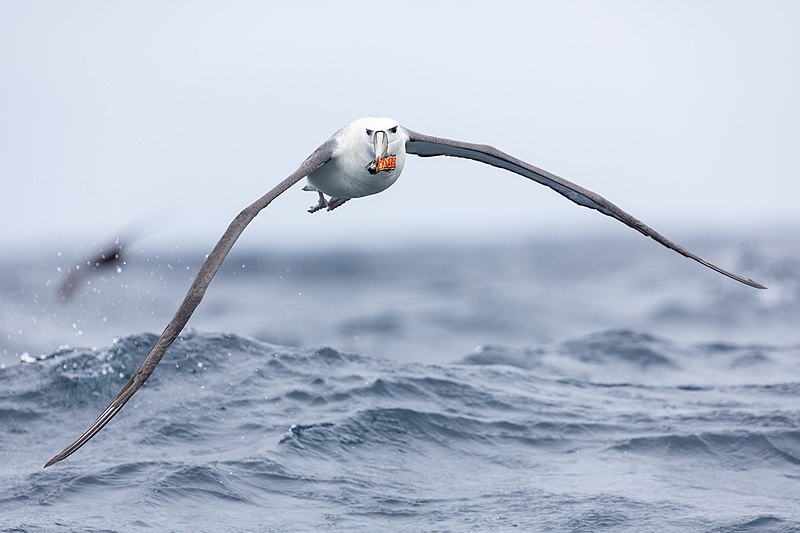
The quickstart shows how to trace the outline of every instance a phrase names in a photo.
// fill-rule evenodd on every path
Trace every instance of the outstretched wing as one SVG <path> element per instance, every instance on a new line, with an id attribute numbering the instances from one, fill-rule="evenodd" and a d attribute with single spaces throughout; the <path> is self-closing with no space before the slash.
<path id="1" fill-rule="evenodd" d="M 567 180 L 511 156 L 491 146 L 470 143 L 425 135 L 405 129 L 408 139 L 406 146 L 407 153 L 414 154 L 422 157 L 449 156 L 470 159 L 508 170 L 549 187 L 577 204 L 596 210 L 621 222 L 684 256 L 692 259 L 728 277 L 752 287 L 762 289 L 767 288 L 751 279 L 746 279 L 723 269 L 703 259 L 670 240 L 601 196 Z"/>
<path id="2" fill-rule="evenodd" d="M 104 247 L 95 255 L 87 258 L 73 266 L 69 267 L 60 287 L 59 292 L 63 301 L 69 300 L 72 296 L 75 290 L 83 281 L 86 278 L 96 271 L 122 263 L 123 251 L 127 245 L 124 239 L 117 237 L 113 242 Z"/>
<path id="3" fill-rule="evenodd" d="M 300 167 L 266 194 L 242 211 L 232 222 L 201 266 L 189 290 L 180 306 L 140 366 L 111 403 L 90 427 L 75 441 L 46 463 L 45 468 L 70 456 L 102 429 L 122 408 L 129 399 L 138 391 L 153 372 L 169 347 L 181 332 L 202 299 L 211 281 L 234 244 L 247 225 L 254 219 L 256 215 L 276 198 L 304 177 L 330 160 L 336 144 L 332 137 L 310 155 Z"/>

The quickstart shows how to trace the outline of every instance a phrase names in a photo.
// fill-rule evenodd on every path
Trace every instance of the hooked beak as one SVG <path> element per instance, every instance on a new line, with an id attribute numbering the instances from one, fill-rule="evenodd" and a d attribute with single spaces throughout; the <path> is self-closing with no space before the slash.
<path id="1" fill-rule="evenodd" d="M 373 144 L 375 156 L 375 160 L 376 168 L 379 163 L 381 159 L 385 157 L 388 151 L 388 137 L 385 131 L 375 131 L 373 135 Z"/>

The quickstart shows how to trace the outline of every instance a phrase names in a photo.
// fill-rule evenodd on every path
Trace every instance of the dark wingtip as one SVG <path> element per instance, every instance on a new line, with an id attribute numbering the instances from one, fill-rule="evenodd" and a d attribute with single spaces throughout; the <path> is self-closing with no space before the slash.
<path id="1" fill-rule="evenodd" d="M 767 289 L 767 287 L 759 283 L 754 281 L 751 279 L 747 279 L 747 284 L 751 286 L 752 287 L 759 289 Z"/>
<path id="2" fill-rule="evenodd" d="M 60 461 L 61 460 L 57 455 L 51 459 L 45 464 L 43 468 L 47 468 Z"/>

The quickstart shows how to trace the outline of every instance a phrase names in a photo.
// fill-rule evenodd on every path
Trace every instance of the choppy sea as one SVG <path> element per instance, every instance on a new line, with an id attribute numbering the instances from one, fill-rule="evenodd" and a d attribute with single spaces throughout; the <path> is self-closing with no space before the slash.
<path id="1" fill-rule="evenodd" d="M 234 248 L 185 333 L 177 340 L 148 383 L 98 436 L 67 460 L 45 470 L 43 464 L 86 429 L 127 380 L 173 314 L 207 250 L 155 249 L 142 242 L 128 247 L 124 263 L 83 278 L 66 301 L 56 290 L 71 264 L 92 250 L 50 248 L 0 259 L 0 531 L 599 531 L 800 532 L 800 240 L 773 236 L 739 241 L 709 238 L 685 243 L 700 255 L 769 286 L 761 292 L 722 277 L 643 238 L 545 240 L 477 246 L 411 246 L 395 249 L 296 252 Z"/>

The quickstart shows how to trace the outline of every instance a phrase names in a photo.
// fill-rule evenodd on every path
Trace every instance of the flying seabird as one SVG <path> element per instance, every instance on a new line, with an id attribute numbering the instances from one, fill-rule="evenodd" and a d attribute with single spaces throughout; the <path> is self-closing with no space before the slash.
<path id="1" fill-rule="evenodd" d="M 515 173 L 551 188 L 576 204 L 596 210 L 623 223 L 655 241 L 728 277 L 754 288 L 765 289 L 763 285 L 727 271 L 703 259 L 670 240 L 599 195 L 562 178 L 507 154 L 491 146 L 464 142 L 421 134 L 401 126 L 394 119 L 369 117 L 355 120 L 338 131 L 311 154 L 298 169 L 237 215 L 203 263 L 182 303 L 142 363 L 111 403 L 79 438 L 47 462 L 47 467 L 70 456 L 102 429 L 143 385 L 152 373 L 169 347 L 180 333 L 201 301 L 209 284 L 239 236 L 256 215 L 276 198 L 306 176 L 309 184 L 304 189 L 318 192 L 319 202 L 308 210 L 312 213 L 322 209 L 333 210 L 351 199 L 376 194 L 390 187 L 398 178 L 403 170 L 407 153 L 422 157 L 449 156 L 470 159 Z"/>
<path id="2" fill-rule="evenodd" d="M 74 291 L 83 281 L 91 276 L 95 272 L 115 267 L 124 262 L 123 256 L 123 252 L 126 247 L 125 241 L 117 237 L 115 240 L 99 250 L 96 255 L 87 258 L 68 268 L 65 276 L 59 288 L 59 292 L 61 296 L 62 300 L 66 301 L 70 299 Z"/>

